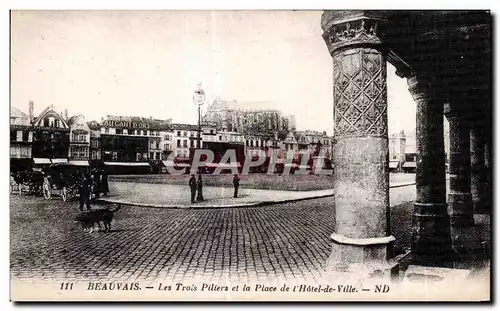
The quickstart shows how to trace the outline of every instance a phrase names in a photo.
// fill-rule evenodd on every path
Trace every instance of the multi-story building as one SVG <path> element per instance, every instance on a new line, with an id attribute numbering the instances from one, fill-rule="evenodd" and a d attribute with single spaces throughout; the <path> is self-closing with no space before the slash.
<path id="1" fill-rule="evenodd" d="M 268 142 L 270 143 L 269 145 L 272 146 L 272 141 L 267 137 L 263 135 L 257 133 L 255 134 L 249 134 L 244 136 L 245 142 L 245 156 L 255 157 L 266 156 L 268 153 Z"/>
<path id="2" fill-rule="evenodd" d="M 104 161 L 109 162 L 144 162 L 158 160 L 162 160 L 162 150 L 160 146 L 162 138 L 161 133 L 170 127 L 170 120 L 159 120 L 151 118 L 112 116 L 107 116 L 100 124 L 101 156 Z"/>
<path id="3" fill-rule="evenodd" d="M 160 148 L 162 156 L 162 160 L 166 160 L 170 155 L 173 151 L 174 137 L 174 131 L 170 128 L 168 129 L 164 129 L 159 131 L 160 135 Z"/>
<path id="4" fill-rule="evenodd" d="M 266 109 L 236 109 L 230 108 L 239 103 L 233 102 L 229 105 L 218 98 L 211 106 L 205 117 L 213 122 L 203 121 L 200 136 L 198 140 L 198 125 L 172 123 L 171 119 L 165 120 L 138 117 L 108 116 L 100 121 L 86 122 L 83 115 L 67 118 L 67 113 L 57 113 L 52 106 L 45 109 L 37 118 L 33 118 L 33 102 L 30 103 L 30 117 L 14 108 L 11 117 L 11 152 L 12 158 L 33 158 L 40 164 L 50 164 L 58 161 L 87 162 L 94 166 L 102 162 L 108 166 L 119 166 L 124 171 L 128 167 L 148 167 L 159 166 L 173 154 L 175 164 L 189 165 L 195 148 L 201 147 L 212 150 L 215 155 L 215 161 L 219 162 L 227 150 L 236 150 L 238 163 L 242 164 L 245 157 L 264 156 L 268 159 L 272 152 L 277 152 L 281 161 L 288 150 L 307 151 L 312 155 L 322 148 L 327 150 L 327 154 L 331 153 L 331 139 L 324 132 L 310 131 L 296 131 L 293 117 L 284 118 L 279 111 Z M 215 111 L 223 111 L 219 116 Z"/>
<path id="5" fill-rule="evenodd" d="M 418 155 L 416 145 L 416 138 L 415 133 L 410 133 L 405 135 L 404 158 L 404 162 L 402 166 L 402 170 L 407 173 L 413 173 L 416 171 L 417 161 L 417 157 Z"/>
<path id="6" fill-rule="evenodd" d="M 173 123 L 171 127 L 173 134 L 172 152 L 173 152 L 176 159 L 180 161 L 188 161 L 190 158 L 193 149 L 197 147 L 198 135 L 198 125 L 185 124 Z"/>
<path id="7" fill-rule="evenodd" d="M 389 170 L 393 172 L 397 172 L 401 171 L 405 161 L 406 136 L 403 130 L 399 133 L 393 133 L 389 138 Z"/>
<path id="8" fill-rule="evenodd" d="M 150 118 L 135 117 L 113 116 L 108 116 L 98 123 L 100 139 L 100 155 L 101 159 L 111 172 L 123 173 L 147 173 L 151 171 L 150 163 L 159 163 L 162 159 L 163 150 L 161 148 L 161 144 L 162 138 L 161 133 L 170 128 L 171 120 L 161 120 Z"/>
<path id="9" fill-rule="evenodd" d="M 77 164 L 88 163 L 90 156 L 90 149 L 91 131 L 83 115 L 78 115 L 72 117 L 68 119 L 68 124 L 70 128 L 70 132 L 69 149 L 68 155 L 70 162 Z"/>
<path id="10" fill-rule="evenodd" d="M 11 170 L 14 171 L 30 166 L 32 163 L 32 149 L 33 133 L 29 116 L 18 109 L 14 107 L 11 107 L 10 118 L 10 154 Z"/>
<path id="11" fill-rule="evenodd" d="M 325 156 L 330 157 L 332 153 L 333 141 L 332 137 L 328 136 L 325 131 L 322 132 L 318 131 L 305 130 L 307 131 L 290 131 L 285 138 L 282 143 L 283 147 L 282 148 L 287 154 L 289 151 L 293 151 L 296 153 L 308 153 L 312 155 L 321 153 L 322 151 Z"/>
<path id="12" fill-rule="evenodd" d="M 53 106 L 49 106 L 40 113 L 38 117 L 34 118 L 32 125 L 33 127 L 33 138 L 32 157 L 35 159 L 43 159 L 39 162 L 67 162 L 69 149 L 70 137 L 70 128 L 65 118 L 60 114 L 56 112 Z M 30 111 L 32 111 L 33 104 L 30 102 Z"/>
<path id="13" fill-rule="evenodd" d="M 89 159 L 92 162 L 99 162 L 101 159 L 101 139 L 100 135 L 101 131 L 100 123 L 99 125 L 96 121 L 92 121 L 87 123 L 88 126 L 90 131 Z"/>

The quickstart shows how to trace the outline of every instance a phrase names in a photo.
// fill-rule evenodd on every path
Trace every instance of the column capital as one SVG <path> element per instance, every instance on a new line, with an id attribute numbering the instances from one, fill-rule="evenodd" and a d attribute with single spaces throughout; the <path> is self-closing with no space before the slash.
<path id="1" fill-rule="evenodd" d="M 373 45 L 377 46 L 382 44 L 380 26 L 386 23 L 386 21 L 381 14 L 377 14 L 370 11 L 325 11 L 322 16 L 323 39 L 324 39 L 331 55 L 337 51 L 350 46 L 368 46 Z"/>
<path id="2" fill-rule="evenodd" d="M 408 88 L 411 94 L 415 101 L 417 101 L 425 97 L 426 98 L 431 97 L 435 97 L 437 93 L 436 90 L 436 81 L 431 77 L 424 75 L 420 75 L 416 73 L 412 73 L 407 76 L 407 80 Z"/>

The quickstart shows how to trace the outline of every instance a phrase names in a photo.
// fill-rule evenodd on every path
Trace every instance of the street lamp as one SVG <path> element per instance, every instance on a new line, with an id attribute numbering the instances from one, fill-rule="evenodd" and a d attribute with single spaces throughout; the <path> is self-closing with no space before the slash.
<path id="1" fill-rule="evenodd" d="M 194 104 L 198 106 L 198 133 L 197 137 L 198 143 L 198 148 L 201 148 L 201 107 L 205 102 L 206 97 L 205 96 L 205 92 L 202 88 L 202 84 L 200 83 L 199 83 L 196 90 L 194 92 L 193 96 L 193 100 Z"/>
<path id="2" fill-rule="evenodd" d="M 199 83 L 196 90 L 194 92 L 193 96 L 193 100 L 194 104 L 198 106 L 198 133 L 197 137 L 198 143 L 198 148 L 201 148 L 201 107 L 205 102 L 205 93 L 202 87 L 201 83 Z M 202 192 L 202 185 L 201 172 L 199 172 L 198 182 L 197 201 L 204 201 L 204 200 Z"/>

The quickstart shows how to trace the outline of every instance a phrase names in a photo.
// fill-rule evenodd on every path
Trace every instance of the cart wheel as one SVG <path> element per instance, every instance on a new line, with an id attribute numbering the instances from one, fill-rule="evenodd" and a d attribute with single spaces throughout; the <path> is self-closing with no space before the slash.
<path id="1" fill-rule="evenodd" d="M 66 186 L 63 186 L 61 190 L 61 195 L 64 202 L 68 201 L 67 200 L 68 194 L 67 195 L 67 190 Z"/>
<path id="2" fill-rule="evenodd" d="M 45 198 L 45 199 L 49 200 L 51 197 L 51 192 L 50 185 L 49 185 L 45 183 L 44 184 L 42 190 L 43 190 L 43 194 Z"/>

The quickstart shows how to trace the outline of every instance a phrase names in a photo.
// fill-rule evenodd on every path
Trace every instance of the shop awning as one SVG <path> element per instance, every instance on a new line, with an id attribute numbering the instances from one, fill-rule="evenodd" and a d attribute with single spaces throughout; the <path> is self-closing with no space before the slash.
<path id="1" fill-rule="evenodd" d="M 110 166 L 149 166 L 151 165 L 147 162 L 104 162 L 105 165 Z"/>
<path id="2" fill-rule="evenodd" d="M 35 164 L 46 164 L 50 165 L 51 164 L 51 160 L 47 158 L 33 158 L 34 165 Z"/>
<path id="3" fill-rule="evenodd" d="M 90 166 L 88 161 L 76 160 L 72 160 L 74 161 L 69 161 L 70 164 L 77 166 Z"/>
<path id="4" fill-rule="evenodd" d="M 399 163 L 399 161 L 390 161 L 389 164 L 389 168 L 396 169 L 398 167 Z"/>
<path id="5" fill-rule="evenodd" d="M 64 158 L 61 158 L 57 159 L 53 159 L 51 160 L 53 164 L 60 163 L 68 163 L 68 160 Z"/>
<path id="6" fill-rule="evenodd" d="M 403 168 L 416 168 L 416 162 L 408 161 L 404 163 Z"/>

